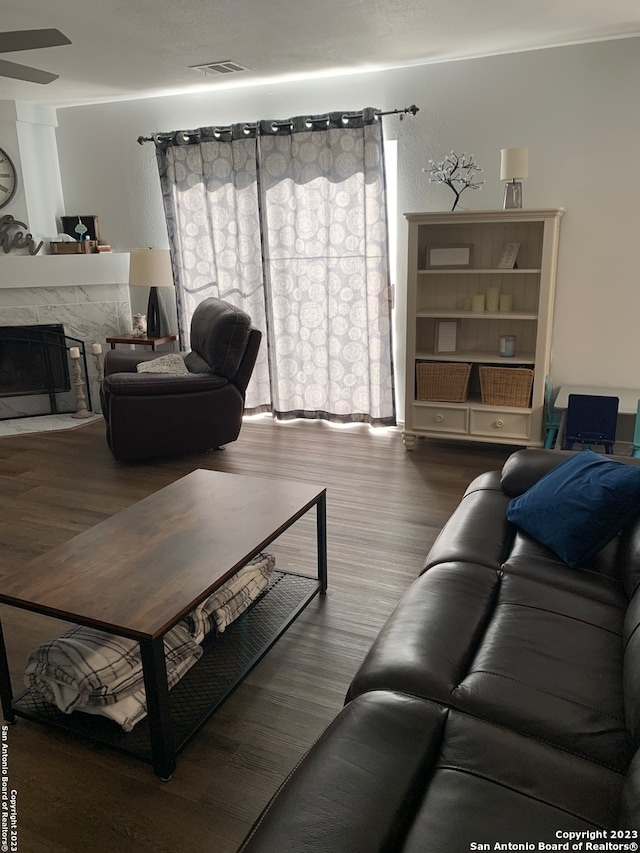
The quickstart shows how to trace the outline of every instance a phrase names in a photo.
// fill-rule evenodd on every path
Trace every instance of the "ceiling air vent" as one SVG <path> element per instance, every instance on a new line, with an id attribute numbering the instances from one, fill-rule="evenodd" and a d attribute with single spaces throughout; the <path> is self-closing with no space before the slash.
<path id="1" fill-rule="evenodd" d="M 233 61 L 227 60 L 191 66 L 193 68 L 207 74 L 227 74 L 245 71 L 248 69 Z"/>

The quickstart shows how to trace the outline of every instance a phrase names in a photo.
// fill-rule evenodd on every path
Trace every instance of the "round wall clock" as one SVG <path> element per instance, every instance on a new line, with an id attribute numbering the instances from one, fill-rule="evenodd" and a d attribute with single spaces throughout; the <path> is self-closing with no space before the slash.
<path id="1" fill-rule="evenodd" d="M 0 209 L 10 202 L 15 192 L 17 185 L 17 174 L 15 166 L 7 153 L 0 147 Z"/>

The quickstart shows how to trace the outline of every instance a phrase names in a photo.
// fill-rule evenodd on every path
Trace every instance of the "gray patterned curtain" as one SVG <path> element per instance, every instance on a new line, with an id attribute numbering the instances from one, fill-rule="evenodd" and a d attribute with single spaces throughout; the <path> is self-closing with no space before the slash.
<path id="1" fill-rule="evenodd" d="M 207 295 L 219 296 L 246 310 L 266 337 L 247 395 L 248 412 L 270 411 L 278 418 L 300 417 L 388 425 L 395 423 L 382 125 L 371 108 L 358 115 L 340 113 L 280 121 L 176 133 L 157 142 L 158 161 L 178 295 L 181 335 L 185 343 L 194 307 Z"/>

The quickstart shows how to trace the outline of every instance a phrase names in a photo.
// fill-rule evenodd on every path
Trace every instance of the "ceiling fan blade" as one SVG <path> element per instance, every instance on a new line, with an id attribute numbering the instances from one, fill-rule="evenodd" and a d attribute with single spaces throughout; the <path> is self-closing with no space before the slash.
<path id="1" fill-rule="evenodd" d="M 38 29 L 34 30 L 24 30 L 8 32 L 0 32 L 0 53 L 52 47 L 71 44 L 71 41 L 57 29 Z"/>
<path id="2" fill-rule="evenodd" d="M 47 84 L 57 79 L 59 75 L 44 71 L 34 68 L 0 59 L 0 76 L 8 77 L 13 79 L 42 84 Z"/>

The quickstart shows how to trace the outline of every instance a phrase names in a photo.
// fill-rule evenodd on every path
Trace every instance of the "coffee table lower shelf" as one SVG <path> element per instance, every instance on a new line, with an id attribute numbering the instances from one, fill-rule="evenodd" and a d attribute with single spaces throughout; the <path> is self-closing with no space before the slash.
<path id="1" fill-rule="evenodd" d="M 269 585 L 257 600 L 219 637 L 211 636 L 202 643 L 204 654 L 169 693 L 171 722 L 175 755 L 179 752 L 240 684 L 321 589 L 317 578 L 276 570 Z M 152 763 L 151 738 L 146 718 L 136 725 L 132 732 L 127 733 L 109 719 L 78 712 L 64 714 L 55 706 L 44 701 L 28 689 L 15 698 L 12 706 L 18 716 L 68 731 L 121 752 Z"/>

